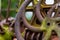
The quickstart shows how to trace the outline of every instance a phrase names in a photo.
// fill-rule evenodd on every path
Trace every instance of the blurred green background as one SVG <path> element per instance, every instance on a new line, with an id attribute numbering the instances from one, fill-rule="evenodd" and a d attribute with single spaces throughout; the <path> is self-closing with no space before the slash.
<path id="1" fill-rule="evenodd" d="M 14 17 L 15 17 L 16 13 L 16 9 L 17 9 L 16 5 L 18 5 L 18 0 L 11 0 L 10 9 L 10 11 L 9 16 Z M 8 0 L 1 0 L 1 13 L 4 18 L 6 18 L 7 11 L 8 5 Z"/>

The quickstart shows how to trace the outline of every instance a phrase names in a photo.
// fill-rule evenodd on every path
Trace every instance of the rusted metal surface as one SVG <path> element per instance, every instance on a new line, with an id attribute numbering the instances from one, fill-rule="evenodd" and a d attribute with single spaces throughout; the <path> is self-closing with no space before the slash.
<path id="1" fill-rule="evenodd" d="M 46 34 L 45 35 L 44 34 L 42 40 L 49 40 L 50 36 L 51 36 L 51 31 L 54 30 L 57 32 L 59 39 L 58 40 L 60 40 L 60 36 L 59 33 L 60 33 L 59 29 L 60 30 L 59 27 L 57 27 L 56 23 L 55 23 L 56 21 L 60 21 L 60 17 L 59 18 L 56 17 L 56 18 L 51 18 L 51 14 L 53 12 L 54 9 L 57 6 L 58 3 L 52 6 L 52 8 L 47 12 L 46 18 L 43 18 L 40 11 L 40 8 L 42 8 L 40 7 L 40 2 L 41 0 L 38 2 L 38 4 L 36 4 L 35 8 L 37 8 L 35 9 L 36 12 L 35 12 L 35 14 L 40 22 L 44 22 L 42 23 L 41 27 L 35 27 L 31 25 L 27 21 L 25 17 L 25 11 L 26 11 L 26 8 L 28 5 L 32 0 L 25 0 L 19 9 L 19 12 L 17 13 L 17 15 L 16 15 L 16 19 L 15 19 L 15 33 L 16 33 L 17 40 L 25 40 L 21 35 L 21 32 L 20 29 L 21 29 L 21 24 L 20 24 L 20 21 L 21 19 L 20 18 L 22 18 L 23 23 L 27 29 L 28 28 L 30 31 L 33 31 L 32 33 L 28 32 L 28 33 L 26 33 L 26 37 L 25 36 L 26 40 L 33 40 L 33 38 L 35 37 L 36 38 L 36 40 L 38 39 L 38 37 L 36 38 L 37 35 L 34 33 L 33 32 L 41 32 L 42 31 L 42 32 L 46 32 Z M 42 30 L 41 28 L 44 28 L 45 25 L 48 29 L 46 29 L 45 31 Z M 49 27 L 46 25 L 47 22 L 51 24 Z M 30 37 L 31 39 L 28 38 Z M 50 33 L 48 34 L 48 33 Z M 29 34 L 31 34 L 29 35 Z M 28 37 L 28 36 L 30 36 Z M 46 19 L 47 18 L 47 19 Z M 46 20 L 45 19 L 46 19 Z M 49 25 L 49 24 L 48 24 Z M 54 26 L 55 25 L 55 26 Z M 58 29 L 58 30 L 57 29 Z M 56 30 L 57 30 L 57 31 Z M 35 36 L 34 35 L 35 35 Z M 34 36 L 34 37 L 33 36 Z"/>
<path id="2" fill-rule="evenodd" d="M 44 8 L 44 6 L 43 7 L 41 6 L 42 5 L 41 2 L 42 2 L 41 0 L 38 1 L 37 4 L 35 4 L 33 3 L 33 6 L 30 7 L 30 6 L 28 6 L 28 5 L 30 2 L 33 2 L 34 0 L 26 0 L 22 3 L 22 5 L 20 4 L 21 5 L 15 19 L 14 22 L 12 23 L 10 26 L 12 26 L 13 25 L 13 23 L 15 23 L 14 30 L 15 30 L 15 34 L 17 38 L 17 40 L 49 40 L 50 36 L 51 36 L 51 33 L 53 33 L 51 32 L 52 30 L 56 31 L 58 37 L 56 37 L 56 39 L 51 39 L 51 40 L 60 40 L 60 15 L 59 14 L 60 14 L 60 1 L 59 0 L 57 0 L 57 3 L 51 6 L 45 6 L 46 8 L 49 7 L 50 9 L 48 10 L 48 12 L 45 14 L 42 10 L 44 16 L 46 16 L 43 18 L 42 14 L 41 14 L 41 10 L 40 9 L 41 9 L 41 7 L 42 7 L 43 10 L 45 10 L 43 9 Z M 30 11 L 33 11 L 34 13 L 33 17 L 32 17 L 32 20 L 30 21 L 31 23 L 30 25 L 25 16 L 25 12 L 30 10 Z M 11 0 L 8 0 L 8 8 L 6 9 L 7 10 L 7 15 L 6 17 L 8 22 L 9 12 L 10 12 L 10 10 L 15 10 L 15 9 L 10 9 Z M 41 22 L 41 24 L 39 24 L 40 26 L 38 27 L 38 26 L 33 26 L 33 23 L 35 21 L 35 18 L 38 18 L 36 20 L 38 19 L 40 23 Z M 53 11 L 57 9 L 57 12 L 55 13 L 55 16 L 52 18 L 51 15 Z M 22 32 L 24 32 L 24 31 L 27 32 L 25 33 L 25 37 L 22 37 Z M 28 32 L 24 29 L 27 28 L 27 30 L 30 30 Z M 2 30 L 1 26 L 0 26 L 0 29 Z M 4 33 L 4 32 L 0 32 L 0 33 Z M 56 23 L 56 22 L 59 22 L 59 23 Z M 22 24 L 21 22 L 23 22 Z M 36 0 L 37 1 L 37 0 Z M 28 6 L 28 7 L 27 7 Z M 33 7 L 34 6 L 34 7 Z M 50 7 L 51 7 L 51 8 Z"/>

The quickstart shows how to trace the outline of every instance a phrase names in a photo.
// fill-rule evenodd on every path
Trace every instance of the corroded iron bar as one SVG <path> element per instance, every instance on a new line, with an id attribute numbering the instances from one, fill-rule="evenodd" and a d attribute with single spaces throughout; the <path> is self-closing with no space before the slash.
<path id="1" fill-rule="evenodd" d="M 21 36 L 20 29 L 20 20 L 22 12 L 24 12 L 24 10 L 26 7 L 32 0 L 25 0 L 19 9 L 19 11 L 16 16 L 15 23 L 15 31 L 17 39 L 18 40 L 23 40 L 25 39 Z"/>
<path id="2" fill-rule="evenodd" d="M 51 20 L 57 22 L 55 21 L 60 21 L 60 17 L 56 17 L 54 18 L 50 18 Z"/>
<path id="3" fill-rule="evenodd" d="M 58 36 L 59 40 L 60 40 L 60 27 L 56 26 L 54 30 L 55 30 Z"/>
<path id="4" fill-rule="evenodd" d="M 40 12 L 40 8 L 41 0 L 39 0 L 38 4 L 36 6 L 36 13 L 35 13 L 40 22 L 44 21 L 43 20 L 43 18 Z"/>
<path id="5" fill-rule="evenodd" d="M 59 15 L 60 11 L 60 5 L 59 8 L 58 8 L 56 13 L 55 16 L 56 17 L 60 17 L 60 13 Z"/>

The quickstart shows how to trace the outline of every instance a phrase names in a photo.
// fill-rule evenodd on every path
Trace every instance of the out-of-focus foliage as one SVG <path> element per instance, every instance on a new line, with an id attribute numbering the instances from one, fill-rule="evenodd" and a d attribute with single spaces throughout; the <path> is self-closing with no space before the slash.
<path id="1" fill-rule="evenodd" d="M 10 9 L 9 17 L 10 16 L 15 17 L 16 13 L 16 9 L 17 9 L 16 5 L 18 4 L 18 0 L 11 0 Z M 8 0 L 1 0 L 1 7 L 2 11 L 1 13 L 5 18 L 6 16 L 8 4 Z"/>
<path id="2" fill-rule="evenodd" d="M 0 40 L 12 40 L 12 37 L 13 33 L 9 31 L 9 27 L 8 26 L 4 26 L 3 28 L 4 30 L 4 34 L 0 34 Z"/>

